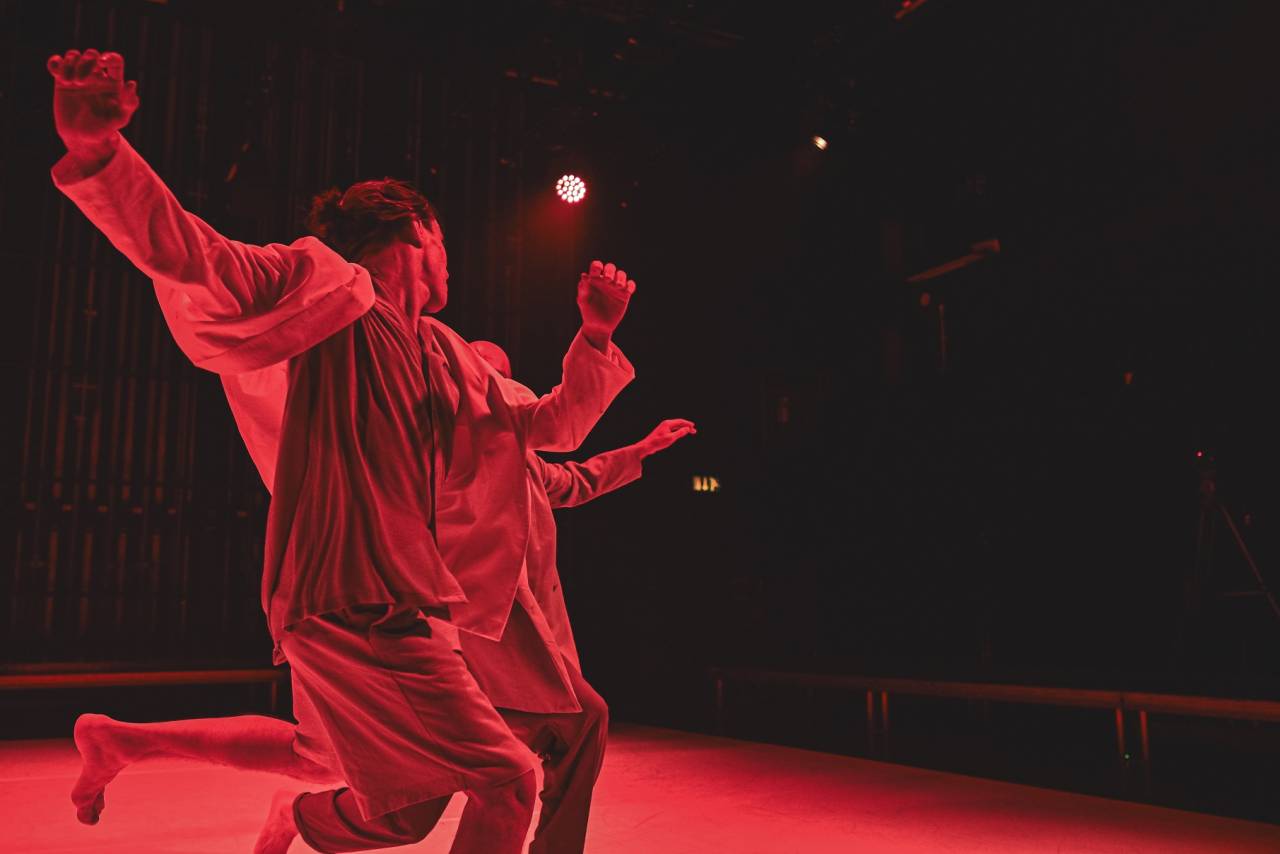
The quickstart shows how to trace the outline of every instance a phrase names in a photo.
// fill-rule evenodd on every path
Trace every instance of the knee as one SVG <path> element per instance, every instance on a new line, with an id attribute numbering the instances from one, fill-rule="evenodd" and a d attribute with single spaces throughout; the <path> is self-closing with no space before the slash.
<path id="1" fill-rule="evenodd" d="M 290 776 L 303 781 L 311 783 L 334 785 L 343 783 L 342 775 L 332 768 L 295 753 L 292 762 Z"/>
<path id="2" fill-rule="evenodd" d="M 344 782 L 338 769 L 336 756 L 331 753 L 326 756 L 314 750 L 307 750 L 298 737 L 297 729 L 295 728 L 290 746 L 290 752 L 285 773 L 289 776 L 306 782 L 336 786 Z M 320 761 L 317 756 L 328 761 Z"/>

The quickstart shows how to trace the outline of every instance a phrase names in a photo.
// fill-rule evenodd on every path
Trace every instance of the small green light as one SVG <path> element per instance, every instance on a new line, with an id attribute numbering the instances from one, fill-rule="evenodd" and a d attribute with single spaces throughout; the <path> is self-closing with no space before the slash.
<path id="1" fill-rule="evenodd" d="M 1126 753 L 1122 756 L 1125 760 L 1129 760 L 1132 756 L 1128 753 Z"/>

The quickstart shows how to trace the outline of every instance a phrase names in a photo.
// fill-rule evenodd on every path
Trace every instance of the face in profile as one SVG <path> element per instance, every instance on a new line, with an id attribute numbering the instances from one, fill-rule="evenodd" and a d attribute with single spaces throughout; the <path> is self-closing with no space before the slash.
<path id="1" fill-rule="evenodd" d="M 415 220 L 414 227 L 422 248 L 422 284 L 428 292 L 424 304 L 424 312 L 433 313 L 443 310 L 448 300 L 448 282 L 447 255 L 444 244 L 443 234 L 438 222 L 432 222 L 429 227 L 423 225 L 421 221 Z"/>

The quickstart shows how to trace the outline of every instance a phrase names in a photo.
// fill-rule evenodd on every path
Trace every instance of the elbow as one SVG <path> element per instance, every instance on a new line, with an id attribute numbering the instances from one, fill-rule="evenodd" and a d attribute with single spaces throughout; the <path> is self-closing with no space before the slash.
<path id="1" fill-rule="evenodd" d="M 585 440 L 587 432 L 570 420 L 550 418 L 540 424 L 542 428 L 533 430 L 528 445 L 535 450 L 555 452 L 572 452 L 577 450 Z"/>

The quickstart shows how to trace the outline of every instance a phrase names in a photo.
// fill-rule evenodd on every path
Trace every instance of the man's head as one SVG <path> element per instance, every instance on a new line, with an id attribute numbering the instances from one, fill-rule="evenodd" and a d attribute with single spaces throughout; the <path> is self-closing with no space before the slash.
<path id="1" fill-rule="evenodd" d="M 318 195 L 313 199 L 306 225 L 311 232 L 348 260 L 367 263 L 388 252 L 404 255 L 420 280 L 417 284 L 424 290 L 424 311 L 437 312 L 447 304 L 447 261 L 442 232 L 435 211 L 424 196 L 407 183 L 392 178 L 358 182 L 344 191 L 334 188 Z"/>
<path id="2" fill-rule="evenodd" d="M 473 350 L 502 376 L 508 379 L 512 377 L 510 362 L 508 356 L 502 348 L 491 342 L 483 340 L 476 340 L 469 343 Z"/>

